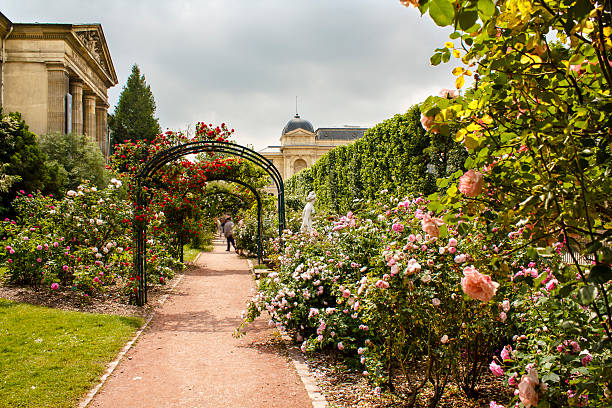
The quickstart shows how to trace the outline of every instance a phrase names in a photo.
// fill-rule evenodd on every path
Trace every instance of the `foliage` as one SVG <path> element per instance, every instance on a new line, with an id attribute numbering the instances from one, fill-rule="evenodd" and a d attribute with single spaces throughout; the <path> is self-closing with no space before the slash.
<path id="1" fill-rule="evenodd" d="M 240 220 L 235 227 L 235 231 L 234 235 L 237 249 L 248 256 L 257 256 L 258 235 L 257 234 L 257 208 L 255 204 L 249 209 L 239 213 Z M 272 264 L 277 262 L 279 254 L 278 243 L 274 241 L 278 239 L 278 215 L 273 202 L 267 201 L 262 210 L 262 223 L 261 227 L 262 247 L 262 256 L 265 261 Z M 291 231 L 298 231 L 301 224 L 301 214 L 286 207 L 286 230 Z"/>
<path id="2" fill-rule="evenodd" d="M 530 313 L 526 317 L 526 336 L 512 360 L 517 376 L 511 386 L 522 383 L 518 399 L 525 406 L 610 406 L 612 367 L 612 314 L 610 305 L 612 214 L 609 209 L 612 186 L 610 182 L 612 137 L 610 122 L 612 80 L 611 53 L 612 15 L 609 2 L 529 0 L 475 1 L 426 0 L 418 2 L 402 1 L 416 5 L 440 26 L 452 26 L 455 30 L 443 47 L 437 49 L 430 61 L 435 65 L 457 57 L 464 65 L 453 69 L 458 90 L 464 86 L 466 78 L 474 77 L 473 86 L 455 98 L 430 97 L 421 107 L 423 124 L 433 132 L 448 136 L 452 127 L 457 129 L 455 138 L 469 150 L 465 174 L 437 181 L 444 194 L 432 197 L 431 211 L 451 210 L 447 223 L 480 222 L 483 232 L 492 233 L 491 225 L 508 234 L 526 240 L 486 261 L 506 268 L 511 251 L 525 251 L 533 257 L 549 257 L 561 248 L 571 259 L 572 266 L 550 271 L 559 287 L 555 298 L 539 296 L 539 284 L 534 287 Z M 553 335 L 539 326 L 543 320 L 562 325 Z M 586 351 L 598 365 L 581 362 Z"/>
<path id="3" fill-rule="evenodd" d="M 415 106 L 404 115 L 396 115 L 368 130 L 363 138 L 350 145 L 337 147 L 320 158 L 311 168 L 304 170 L 286 181 L 286 190 L 289 197 L 303 198 L 313 189 L 317 195 L 317 208 L 334 213 L 347 212 L 352 208 L 354 200 L 375 198 L 381 189 L 387 190 L 397 194 L 418 193 L 428 194 L 435 190 L 435 176 L 443 177 L 462 167 L 463 149 L 458 149 L 451 138 L 425 132 L 419 122 L 419 108 Z"/>
<path id="4" fill-rule="evenodd" d="M 2 191 L 0 195 L 0 215 L 5 216 L 11 213 L 11 202 L 15 197 L 17 191 L 22 190 L 29 192 L 40 190 L 47 193 L 56 192 L 59 186 L 57 168 L 49 167 L 45 164 L 46 157 L 37 144 L 35 135 L 29 131 L 28 127 L 19 113 L 12 113 L 8 115 L 3 115 L 0 109 L 0 163 L 2 163 L 3 184 L 6 191 Z"/>
<path id="5" fill-rule="evenodd" d="M 158 119 L 154 117 L 156 108 L 153 94 L 138 66 L 134 64 L 130 75 L 123 89 L 114 112 L 109 118 L 109 126 L 111 130 L 112 140 L 112 144 L 118 144 L 127 141 L 135 142 L 139 140 L 148 141 L 152 141 L 161 131 Z"/>
<path id="6" fill-rule="evenodd" d="M 2 332 L 0 339 L 0 347 L 2 354 L 0 361 L 0 370 L 3 374 L 3 380 L 0 384 L 0 407 L 73 407 L 99 380 L 106 367 L 142 323 L 139 318 L 73 312 L 50 309 L 24 304 L 15 303 L 0 299 L 0 325 Z"/>
<path id="7" fill-rule="evenodd" d="M 87 136 L 73 133 L 65 134 L 58 133 L 39 136 L 38 143 L 42 152 L 46 154 L 48 158 L 48 162 L 53 162 L 59 167 L 62 180 L 62 185 L 64 192 L 71 189 L 76 189 L 79 185 L 85 181 L 89 181 L 99 189 L 103 188 L 107 185 L 110 178 L 106 169 L 104 158 L 97 144 Z"/>

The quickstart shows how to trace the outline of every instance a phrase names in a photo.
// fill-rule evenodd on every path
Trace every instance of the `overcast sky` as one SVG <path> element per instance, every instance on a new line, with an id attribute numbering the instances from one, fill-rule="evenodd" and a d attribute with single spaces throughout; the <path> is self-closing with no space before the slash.
<path id="1" fill-rule="evenodd" d="M 348 125 L 371 126 L 407 109 L 443 88 L 452 88 L 454 81 L 448 65 L 433 67 L 428 63 L 431 53 L 445 42 L 450 31 L 436 27 L 428 16 L 421 17 L 417 9 L 402 7 L 398 0 L 37 0 L 3 0 L 0 11 L 14 22 L 72 23 L 101 23 L 120 83 L 109 91 L 112 112 L 134 63 L 138 64 L 153 92 L 157 105 L 157 116 L 163 129 L 184 129 L 198 121 L 217 123 L 225 122 L 236 130 L 235 140 L 239 143 L 254 145 L 257 149 L 278 144 L 282 128 L 295 113 L 296 95 L 300 115 L 311 122 L 315 128 Z"/>

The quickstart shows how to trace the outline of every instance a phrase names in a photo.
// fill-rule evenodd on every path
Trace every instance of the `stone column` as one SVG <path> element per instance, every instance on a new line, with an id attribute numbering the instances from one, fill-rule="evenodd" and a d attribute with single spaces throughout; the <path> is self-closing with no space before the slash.
<path id="1" fill-rule="evenodd" d="M 48 79 L 47 117 L 47 133 L 56 133 L 54 132 L 64 133 L 66 129 L 66 98 L 69 88 L 69 76 L 65 67 L 60 64 L 47 65 Z"/>
<path id="2" fill-rule="evenodd" d="M 96 105 L 96 136 L 99 147 L 105 158 L 108 158 L 109 153 L 108 149 L 109 147 L 107 139 L 107 113 L 108 105 L 104 104 L 104 102 L 98 101 L 100 103 Z"/>
<path id="3" fill-rule="evenodd" d="M 92 140 L 96 141 L 96 96 L 92 94 L 85 94 L 84 99 L 85 103 L 84 116 L 84 126 L 85 134 L 89 136 Z"/>
<path id="4" fill-rule="evenodd" d="M 70 89 L 72 97 L 72 132 L 76 134 L 83 134 L 83 83 L 78 80 L 70 80 Z"/>

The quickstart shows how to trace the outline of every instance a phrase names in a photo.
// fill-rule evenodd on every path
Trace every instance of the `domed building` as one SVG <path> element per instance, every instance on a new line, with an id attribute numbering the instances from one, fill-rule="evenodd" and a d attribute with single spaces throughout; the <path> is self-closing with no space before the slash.
<path id="1" fill-rule="evenodd" d="M 331 127 L 314 129 L 312 123 L 296 114 L 283 128 L 280 139 L 280 145 L 267 147 L 259 152 L 273 163 L 285 180 L 304 169 L 310 167 L 324 154 L 335 147 L 348 144 L 363 136 L 367 128 L 348 126 L 336 128 Z"/>

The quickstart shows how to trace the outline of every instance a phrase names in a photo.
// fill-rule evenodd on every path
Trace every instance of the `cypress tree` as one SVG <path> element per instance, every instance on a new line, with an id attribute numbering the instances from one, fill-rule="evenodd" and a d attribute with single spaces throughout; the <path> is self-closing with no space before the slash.
<path id="1" fill-rule="evenodd" d="M 134 141 L 141 140 L 151 141 L 161 130 L 158 119 L 154 117 L 156 106 L 152 92 L 137 64 L 132 65 L 132 71 L 123 89 L 113 115 L 109 116 L 109 124 L 112 134 L 112 145 L 122 143 L 126 140 Z"/>

